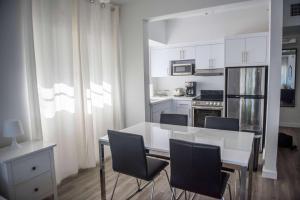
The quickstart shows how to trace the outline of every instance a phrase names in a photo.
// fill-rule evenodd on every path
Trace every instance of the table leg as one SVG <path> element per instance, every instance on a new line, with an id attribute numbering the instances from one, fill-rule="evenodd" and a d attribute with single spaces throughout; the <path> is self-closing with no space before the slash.
<path id="1" fill-rule="evenodd" d="M 254 145 L 253 143 L 252 152 L 250 157 L 249 166 L 249 170 L 248 185 L 248 200 L 251 200 L 252 196 L 252 179 L 253 173 L 254 157 Z"/>
<path id="2" fill-rule="evenodd" d="M 247 185 L 246 187 L 247 173 L 247 167 L 242 167 L 241 170 L 241 175 L 240 179 L 241 177 L 240 192 L 240 200 L 246 200 L 246 191 Z"/>
<path id="3" fill-rule="evenodd" d="M 106 200 L 106 187 L 105 172 L 105 168 L 104 151 L 104 144 L 101 143 L 101 141 L 99 141 L 99 158 L 100 174 L 100 182 L 101 194 L 101 198 L 102 200 Z"/>

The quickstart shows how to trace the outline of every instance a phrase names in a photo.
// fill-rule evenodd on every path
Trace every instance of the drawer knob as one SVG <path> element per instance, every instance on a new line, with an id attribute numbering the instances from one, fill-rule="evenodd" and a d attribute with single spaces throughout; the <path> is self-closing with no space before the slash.
<path id="1" fill-rule="evenodd" d="M 36 170 L 36 166 L 33 166 L 32 169 L 32 171 L 35 171 Z"/>
<path id="2" fill-rule="evenodd" d="M 34 188 L 34 192 L 38 192 L 39 190 L 39 188 Z"/>

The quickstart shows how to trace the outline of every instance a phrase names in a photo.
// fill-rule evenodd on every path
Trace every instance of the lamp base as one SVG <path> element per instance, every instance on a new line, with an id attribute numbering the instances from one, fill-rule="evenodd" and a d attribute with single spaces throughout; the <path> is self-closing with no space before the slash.
<path id="1" fill-rule="evenodd" d="M 14 138 L 13 136 L 12 141 L 10 148 L 13 149 L 17 149 L 22 147 L 22 145 L 18 144 L 15 136 Z"/>

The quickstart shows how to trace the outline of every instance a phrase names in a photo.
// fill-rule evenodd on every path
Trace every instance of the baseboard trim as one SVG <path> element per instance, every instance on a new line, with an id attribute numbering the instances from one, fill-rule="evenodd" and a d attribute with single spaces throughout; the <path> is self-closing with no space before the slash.
<path id="1" fill-rule="evenodd" d="M 300 123 L 296 123 L 284 122 L 280 122 L 280 126 L 285 127 L 291 127 L 296 128 L 300 128 Z"/>
<path id="2" fill-rule="evenodd" d="M 277 178 L 277 170 L 271 170 L 267 169 L 264 167 L 263 166 L 262 173 L 262 177 L 276 180 Z"/>

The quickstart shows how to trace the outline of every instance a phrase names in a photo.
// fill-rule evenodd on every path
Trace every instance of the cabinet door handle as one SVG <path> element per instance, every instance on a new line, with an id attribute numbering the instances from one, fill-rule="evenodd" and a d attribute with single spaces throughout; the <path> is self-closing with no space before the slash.
<path id="1" fill-rule="evenodd" d="M 245 51 L 245 63 L 249 62 L 248 61 L 248 53 L 249 52 Z"/>
<path id="2" fill-rule="evenodd" d="M 39 190 L 39 188 L 34 188 L 34 192 L 38 192 Z"/>
<path id="3" fill-rule="evenodd" d="M 36 166 L 33 166 L 32 169 L 32 171 L 35 171 L 36 170 Z"/>

